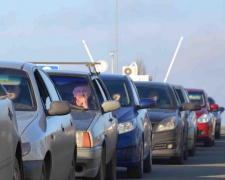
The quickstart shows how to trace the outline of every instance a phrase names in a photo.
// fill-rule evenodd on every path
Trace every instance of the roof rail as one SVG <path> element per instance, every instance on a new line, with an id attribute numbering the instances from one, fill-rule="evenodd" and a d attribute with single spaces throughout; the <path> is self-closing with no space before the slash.
<path id="1" fill-rule="evenodd" d="M 35 61 L 30 63 L 39 64 L 66 64 L 64 65 L 68 64 L 81 65 L 86 65 L 88 67 L 89 71 L 92 75 L 96 74 L 99 75 L 100 73 L 101 72 L 97 72 L 95 65 L 99 65 L 102 63 L 98 62 L 43 62 L 45 61 L 37 62 Z"/>

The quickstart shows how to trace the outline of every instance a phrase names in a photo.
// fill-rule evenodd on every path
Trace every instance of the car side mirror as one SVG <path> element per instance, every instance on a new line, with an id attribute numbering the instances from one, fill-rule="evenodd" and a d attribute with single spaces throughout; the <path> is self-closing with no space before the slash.
<path id="1" fill-rule="evenodd" d="M 201 109 L 201 106 L 193 103 L 184 102 L 182 105 L 182 110 L 196 111 Z"/>
<path id="2" fill-rule="evenodd" d="M 224 110 L 224 107 L 219 107 L 220 114 L 222 114 Z"/>
<path id="3" fill-rule="evenodd" d="M 120 102 L 115 100 L 111 100 L 107 101 L 104 101 L 101 106 L 102 106 L 104 112 L 109 112 L 117 110 L 121 108 Z"/>
<path id="4" fill-rule="evenodd" d="M 220 109 L 218 108 L 220 107 L 216 104 L 211 104 L 210 109 L 212 111 Z"/>
<path id="5" fill-rule="evenodd" d="M 67 102 L 61 101 L 53 101 L 52 103 L 51 101 L 50 107 L 51 108 L 47 110 L 48 115 L 50 116 L 61 115 L 65 115 L 70 113 L 71 112 L 71 108 L 69 104 Z"/>
<path id="6" fill-rule="evenodd" d="M 156 106 L 156 103 L 153 99 L 149 98 L 142 98 L 139 103 L 138 109 L 139 107 L 139 109 L 152 108 Z"/>

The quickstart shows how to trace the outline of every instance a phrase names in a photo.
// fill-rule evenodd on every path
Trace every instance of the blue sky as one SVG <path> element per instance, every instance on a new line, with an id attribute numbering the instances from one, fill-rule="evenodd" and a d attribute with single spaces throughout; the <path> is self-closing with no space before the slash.
<path id="1" fill-rule="evenodd" d="M 171 1 L 167 0 L 118 0 L 119 60 L 119 73 L 122 73 L 122 66 L 128 65 L 138 59 L 143 59 L 148 73 L 157 81 L 163 81 L 167 70 L 180 37 L 184 35 L 184 39 L 168 80 L 168 82 L 176 84 L 181 84 L 185 87 L 192 88 L 202 88 L 222 106 L 224 106 L 225 86 L 224 82 L 225 72 L 225 47 L 225 0 L 175 0 Z M 28 61 L 90 61 L 82 43 L 83 38 L 85 40 L 95 60 L 104 59 L 110 63 L 110 59 L 109 52 L 116 49 L 115 40 L 115 0 L 82 0 L 64 1 L 54 0 L 42 1 L 44 0 L 34 1 L 23 0 L 17 1 L 4 1 L 0 0 L 0 60 Z"/>

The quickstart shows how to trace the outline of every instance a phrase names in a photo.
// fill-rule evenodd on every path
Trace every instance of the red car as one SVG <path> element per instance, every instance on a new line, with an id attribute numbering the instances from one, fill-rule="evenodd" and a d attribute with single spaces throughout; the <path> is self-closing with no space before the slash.
<path id="1" fill-rule="evenodd" d="M 218 109 L 218 105 L 214 104 L 213 103 L 210 107 L 208 100 L 207 95 L 204 91 L 205 90 L 195 89 L 187 89 L 187 90 L 189 94 L 189 98 L 192 103 L 197 104 L 201 106 L 201 109 L 197 111 L 196 110 L 198 132 L 198 136 L 197 140 L 203 142 L 204 142 L 205 146 L 213 146 L 215 142 L 215 131 L 216 119 L 213 114 L 212 111 Z"/>

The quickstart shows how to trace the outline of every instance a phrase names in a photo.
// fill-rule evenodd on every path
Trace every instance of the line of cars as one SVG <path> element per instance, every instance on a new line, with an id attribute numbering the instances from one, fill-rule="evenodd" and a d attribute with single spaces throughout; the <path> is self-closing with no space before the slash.
<path id="1" fill-rule="evenodd" d="M 0 107 L 3 103 L 1 110 L 5 112 L 5 116 L 0 117 L 1 128 L 0 128 L 2 148 L 0 163 L 1 167 L 0 174 L 0 179 L 51 179 L 55 180 L 81 178 L 101 180 L 116 180 L 116 167 L 126 167 L 128 178 L 141 178 L 143 174 L 152 171 L 152 157 L 170 157 L 172 163 L 181 164 L 190 156 L 195 155 L 197 141 L 202 140 L 208 146 L 212 146 L 218 136 L 221 122 L 221 114 L 224 109 L 213 102 L 209 105 L 207 95 L 201 90 L 185 89 L 181 86 L 164 83 L 148 82 L 133 82 L 129 76 L 100 74 L 90 69 L 96 64 L 92 63 L 84 63 L 89 67 L 90 73 L 85 72 L 50 70 L 45 72 L 37 66 L 31 63 L 0 62 Z M 9 157 L 4 155 L 8 153 Z"/>

